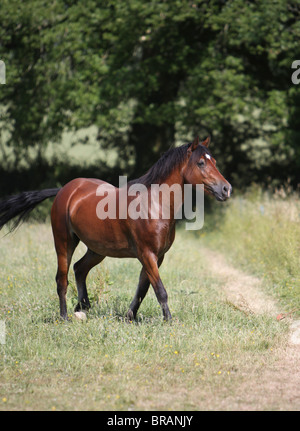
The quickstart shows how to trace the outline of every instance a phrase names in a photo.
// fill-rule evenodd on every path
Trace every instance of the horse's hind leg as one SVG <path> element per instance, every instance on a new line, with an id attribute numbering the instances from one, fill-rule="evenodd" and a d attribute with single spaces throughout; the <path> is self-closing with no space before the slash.
<path id="1" fill-rule="evenodd" d="M 58 266 L 56 277 L 57 288 L 57 292 L 59 297 L 60 307 L 60 315 L 63 319 L 67 320 L 67 309 L 66 298 L 68 282 L 68 272 L 71 259 L 75 249 L 78 244 L 79 240 L 74 234 L 72 237 L 69 234 L 65 240 L 54 235 Z"/>
<path id="2" fill-rule="evenodd" d="M 88 297 L 86 285 L 86 278 L 88 274 L 91 269 L 102 261 L 106 257 L 97 254 L 92 251 L 89 248 L 86 253 L 79 261 L 74 264 L 74 269 L 77 288 L 78 294 L 78 303 L 76 307 L 75 306 L 75 311 L 79 311 L 82 309 L 90 309 L 90 303 Z"/>
<path id="3" fill-rule="evenodd" d="M 136 317 L 137 312 L 142 302 L 148 291 L 150 284 L 150 282 L 147 274 L 144 268 L 141 269 L 138 286 L 134 297 L 132 302 L 131 303 L 128 311 L 126 315 L 126 318 L 131 321 L 135 319 Z M 158 259 L 157 266 L 159 267 L 163 261 L 164 257 L 164 255 Z"/>

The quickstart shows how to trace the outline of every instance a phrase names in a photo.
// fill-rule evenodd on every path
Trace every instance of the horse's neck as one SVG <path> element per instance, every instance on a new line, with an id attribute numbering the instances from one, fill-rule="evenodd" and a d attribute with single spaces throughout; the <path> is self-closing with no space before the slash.
<path id="1" fill-rule="evenodd" d="M 175 220 L 175 216 L 182 206 L 184 201 L 184 181 L 182 176 L 180 170 L 175 170 L 177 171 L 172 172 L 168 178 L 159 186 L 159 190 L 162 194 L 162 200 L 157 193 L 157 189 L 155 187 L 151 188 L 153 196 L 152 197 L 152 203 L 154 199 L 160 205 L 161 211 L 164 211 L 164 214 L 167 214 L 171 223 Z"/>

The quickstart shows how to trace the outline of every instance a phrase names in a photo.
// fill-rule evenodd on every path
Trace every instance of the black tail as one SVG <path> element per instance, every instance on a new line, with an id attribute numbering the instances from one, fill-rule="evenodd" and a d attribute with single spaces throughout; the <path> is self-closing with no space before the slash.
<path id="1" fill-rule="evenodd" d="M 46 189 L 39 191 L 35 191 L 23 192 L 20 194 L 12 196 L 0 202 L 0 231 L 4 225 L 13 219 L 15 219 L 13 223 L 10 227 L 11 232 L 16 229 L 19 224 L 25 220 L 33 209 L 40 203 L 46 199 L 55 196 L 61 188 L 54 188 L 52 189 Z M 16 220 L 15 217 L 19 217 Z"/>

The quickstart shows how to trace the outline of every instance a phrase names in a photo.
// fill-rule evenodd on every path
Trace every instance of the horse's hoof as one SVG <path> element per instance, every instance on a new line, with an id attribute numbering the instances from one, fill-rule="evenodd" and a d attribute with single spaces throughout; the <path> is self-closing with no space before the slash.
<path id="1" fill-rule="evenodd" d="M 87 319 L 86 313 L 85 313 L 81 311 L 78 311 L 74 313 L 75 318 L 78 320 L 83 321 Z"/>
<path id="2" fill-rule="evenodd" d="M 126 315 L 125 320 L 128 323 L 132 323 L 132 322 L 135 318 L 133 311 L 130 309 L 129 309 Z"/>
<path id="3" fill-rule="evenodd" d="M 74 310 L 74 312 L 80 312 L 84 310 L 89 310 L 90 308 L 90 304 L 88 303 L 83 302 L 79 302 L 76 306 Z"/>

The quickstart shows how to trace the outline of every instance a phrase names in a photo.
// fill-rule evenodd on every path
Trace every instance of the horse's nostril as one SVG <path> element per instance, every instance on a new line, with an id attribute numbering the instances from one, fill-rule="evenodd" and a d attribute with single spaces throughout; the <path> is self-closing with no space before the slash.
<path id="1" fill-rule="evenodd" d="M 222 190 L 222 192 L 223 196 L 230 197 L 231 192 L 232 188 L 229 184 L 227 185 L 223 185 Z"/>

